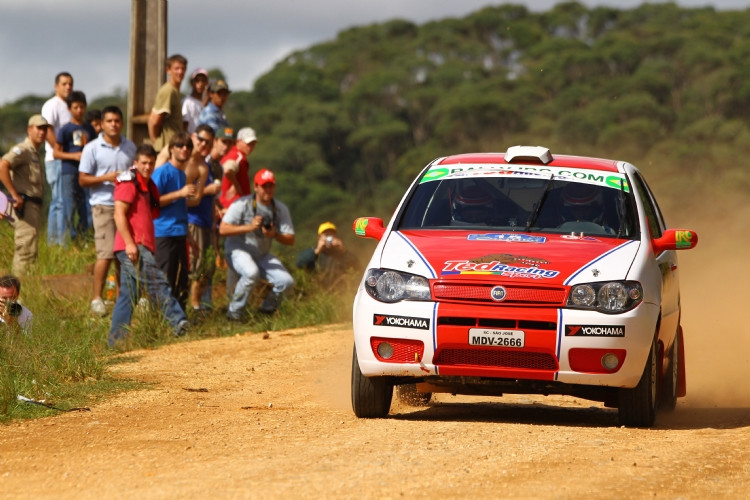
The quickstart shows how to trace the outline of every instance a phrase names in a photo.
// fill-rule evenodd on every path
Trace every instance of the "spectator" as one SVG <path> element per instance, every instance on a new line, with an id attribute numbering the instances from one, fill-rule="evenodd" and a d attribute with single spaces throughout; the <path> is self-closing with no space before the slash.
<path id="1" fill-rule="evenodd" d="M 187 60 L 178 53 L 169 57 L 166 62 L 166 70 L 169 78 L 158 90 L 152 110 L 148 120 L 148 129 L 151 142 L 157 152 L 161 151 L 169 142 L 172 135 L 185 130 L 182 114 L 182 107 L 179 89 L 184 78 L 187 66 Z"/>
<path id="2" fill-rule="evenodd" d="M 182 113 L 185 124 L 185 128 L 188 133 L 192 134 L 198 124 L 198 119 L 205 103 L 204 96 L 208 83 L 208 74 L 206 70 L 202 68 L 198 68 L 192 72 L 190 82 L 192 89 L 191 94 L 185 97 L 182 102 Z"/>
<path id="3" fill-rule="evenodd" d="M 276 183 L 274 174 L 269 169 L 262 169 L 255 175 L 254 182 L 255 194 L 243 197 L 231 205 L 225 214 L 220 225 L 220 234 L 226 236 L 225 251 L 228 266 L 240 276 L 230 302 L 227 315 L 230 320 L 240 320 L 249 296 L 260 276 L 271 282 L 272 290 L 265 298 L 259 312 L 272 313 L 278 308 L 283 293 L 294 284 L 293 279 L 280 260 L 269 252 L 274 240 L 286 245 L 293 245 L 295 236 L 290 214 L 286 205 L 274 198 Z"/>
<path id="4" fill-rule="evenodd" d="M 229 127 L 223 108 L 228 98 L 230 91 L 226 82 L 222 79 L 218 79 L 210 84 L 209 89 L 209 101 L 201 112 L 197 124 L 207 124 L 213 128 L 215 132 L 220 128 Z"/>
<path id="5" fill-rule="evenodd" d="M 159 192 L 150 177 L 154 170 L 156 153 L 150 145 L 141 145 L 136 152 L 133 168 L 118 175 L 114 189 L 116 234 L 114 245 L 115 256 L 120 264 L 120 291 L 112 316 L 112 323 L 108 338 L 108 342 L 111 347 L 126 336 L 132 315 L 133 306 L 137 301 L 141 288 L 146 291 L 150 299 L 156 302 L 165 318 L 170 324 L 176 336 L 184 335 L 189 327 L 185 314 L 172 295 L 164 274 L 156 264 L 154 257 L 155 247 L 154 218 L 159 212 Z"/>
<path id="6" fill-rule="evenodd" d="M 90 139 L 92 140 L 98 136 L 102 129 L 101 125 L 101 121 L 102 117 L 101 110 L 97 109 L 90 109 L 86 111 L 84 127 L 85 126 Z"/>
<path id="7" fill-rule="evenodd" d="M 215 225 L 215 212 L 214 208 L 215 196 L 220 190 L 220 180 L 216 179 L 207 162 L 214 140 L 213 128 L 205 124 L 198 126 L 192 135 L 193 145 L 193 153 L 190 161 L 200 171 L 196 181 L 198 185 L 196 198 L 188 200 L 188 230 L 191 240 L 195 243 L 190 248 L 190 302 L 193 309 L 198 310 L 211 307 L 211 283 L 215 269 L 215 253 L 211 251 L 213 247 L 213 229 Z M 192 182 L 191 177 L 186 168 L 187 182 Z"/>
<path id="8" fill-rule="evenodd" d="M 223 168 L 221 161 L 234 144 L 234 131 L 229 127 L 225 127 L 217 130 L 212 148 L 207 160 L 215 181 L 218 181 L 220 187 L 223 180 Z M 218 228 L 216 224 L 212 228 L 212 240 L 216 255 L 216 265 L 226 269 L 226 264 L 224 260 L 223 254 L 220 250 Z M 216 221 L 220 220 L 225 210 L 220 203 L 217 195 L 214 199 Z M 209 293 L 211 288 L 208 288 Z"/>
<path id="9" fill-rule="evenodd" d="M 133 164 L 136 148 L 134 143 L 121 135 L 123 124 L 123 115 L 119 107 L 107 106 L 102 111 L 102 134 L 84 147 L 79 166 L 79 182 L 82 187 L 89 189 L 89 201 L 91 206 L 97 259 L 94 266 L 92 312 L 100 316 L 106 315 L 107 311 L 102 296 L 103 289 L 111 262 L 114 258 L 113 247 L 116 230 L 114 219 L 114 183 L 119 173 L 127 170 Z M 115 272 L 119 277 L 119 263 L 115 262 Z"/>
<path id="10" fill-rule="evenodd" d="M 67 101 L 72 119 L 59 130 L 56 137 L 57 145 L 54 155 L 56 159 L 62 159 L 61 186 L 63 197 L 64 228 L 65 234 L 69 234 L 71 240 L 75 238 L 78 232 L 85 231 L 88 227 L 88 218 L 84 193 L 78 182 L 78 169 L 82 150 L 86 143 L 95 137 L 89 136 L 83 120 L 86 110 L 86 97 L 84 93 L 79 91 L 74 91 L 69 94 Z M 78 228 L 74 227 L 74 213 L 79 215 Z"/>
<path id="11" fill-rule="evenodd" d="M 50 127 L 47 121 L 40 114 L 32 116 L 28 121 L 26 141 L 16 145 L 0 159 L 0 178 L 13 201 L 14 219 L 14 253 L 12 269 L 14 274 L 23 276 L 28 265 L 35 263 L 38 255 L 38 236 L 41 224 L 41 209 L 44 190 L 44 173 L 39 152 Z"/>
<path id="12" fill-rule="evenodd" d="M 239 130 L 237 134 L 237 139 L 232 147 L 222 160 L 224 174 L 222 182 L 221 194 L 219 201 L 224 208 L 228 208 L 233 202 L 243 196 L 250 195 L 251 193 L 249 174 L 249 165 L 248 158 L 252 153 L 257 142 L 257 138 L 254 130 L 248 126 Z"/>
<path id="13" fill-rule="evenodd" d="M 302 251 L 298 257 L 296 264 L 298 268 L 309 270 L 317 270 L 323 278 L 326 284 L 330 284 L 348 271 L 355 269 L 358 263 L 356 257 L 346 249 L 338 235 L 336 226 L 331 222 L 325 222 L 319 225 L 317 244 Z"/>
<path id="14" fill-rule="evenodd" d="M 40 114 L 46 119 L 50 126 L 47 130 L 45 160 L 46 180 L 51 190 L 51 198 L 48 213 L 48 221 L 47 242 L 52 245 L 63 245 L 65 241 L 64 202 L 64 194 L 62 186 L 62 160 L 54 158 L 54 152 L 56 148 L 56 140 L 57 134 L 61 127 L 70 121 L 71 115 L 66 100 L 73 89 L 73 78 L 67 71 L 56 74 L 54 87 L 55 95 L 44 103 Z"/>
<path id="15" fill-rule="evenodd" d="M 188 274 L 187 233 L 188 222 L 187 211 L 187 198 L 196 195 L 197 190 L 195 185 L 186 183 L 185 167 L 193 148 L 193 142 L 186 132 L 179 132 L 171 136 L 169 144 L 170 160 L 156 169 L 151 177 L 160 194 L 160 214 L 154 221 L 156 244 L 155 256 L 157 265 L 164 273 L 175 297 L 183 310 L 185 310 L 188 296 Z"/>
<path id="16" fill-rule="evenodd" d="M 33 315 L 30 310 L 17 302 L 21 288 L 21 283 L 18 277 L 11 275 L 0 276 L 0 322 L 10 327 L 17 325 L 26 333 L 30 331 Z"/>

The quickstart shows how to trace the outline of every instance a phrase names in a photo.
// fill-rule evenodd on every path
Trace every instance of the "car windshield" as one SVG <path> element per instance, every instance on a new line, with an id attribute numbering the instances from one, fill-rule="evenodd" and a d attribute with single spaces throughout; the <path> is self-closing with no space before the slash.
<path id="1" fill-rule="evenodd" d="M 428 172 L 420 181 L 402 210 L 398 225 L 398 229 L 469 229 L 513 231 L 527 231 L 564 234 L 570 233 L 627 238 L 637 238 L 637 229 L 635 203 L 625 176 L 620 174 L 603 177 L 599 171 L 587 176 L 584 171 L 580 175 L 583 179 L 550 174 L 545 175 L 521 172 L 495 171 L 478 175 L 448 176 L 436 179 L 430 177 Z"/>

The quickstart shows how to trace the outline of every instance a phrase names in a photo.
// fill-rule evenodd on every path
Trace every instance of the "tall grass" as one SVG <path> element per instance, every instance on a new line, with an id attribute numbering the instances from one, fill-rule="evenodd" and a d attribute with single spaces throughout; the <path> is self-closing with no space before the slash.
<path id="1" fill-rule="evenodd" d="M 84 406 L 93 399 L 136 386 L 132 381 L 118 380 L 109 374 L 108 367 L 124 356 L 122 352 L 134 349 L 153 348 L 169 343 L 189 341 L 203 338 L 227 336 L 248 332 L 260 332 L 347 321 L 351 318 L 351 300 L 361 273 L 341 277 L 335 285 L 324 286 L 315 277 L 290 265 L 298 248 L 280 248 L 281 257 L 295 278 L 295 288 L 282 303 L 278 312 L 270 316 L 255 312 L 261 298 L 257 293 L 249 303 L 247 320 L 241 323 L 228 322 L 226 316 L 227 296 L 223 286 L 227 270 L 219 269 L 214 279 L 214 310 L 206 314 L 188 313 L 192 324 L 186 337 L 175 338 L 159 312 L 151 306 L 135 308 L 129 336 L 114 351 L 107 346 L 107 338 L 111 317 L 98 318 L 90 314 L 91 288 L 60 290 L 52 285 L 58 275 L 82 275 L 82 281 L 88 283 L 90 269 L 95 260 L 93 240 L 89 234 L 65 247 L 47 246 L 44 233 L 40 237 L 38 261 L 22 279 L 21 302 L 34 313 L 33 327 L 29 335 L 17 330 L 0 327 L 0 422 L 20 418 L 31 418 L 57 411 L 19 401 L 18 395 L 37 400 L 43 400 L 61 409 Z M 4 221 L 0 226 L 0 274 L 9 273 L 12 264 L 13 250 L 13 229 Z"/>

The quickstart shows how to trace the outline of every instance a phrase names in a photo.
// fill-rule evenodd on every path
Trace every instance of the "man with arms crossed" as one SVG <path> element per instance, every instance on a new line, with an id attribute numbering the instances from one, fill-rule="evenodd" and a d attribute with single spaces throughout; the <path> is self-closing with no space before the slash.
<path id="1" fill-rule="evenodd" d="M 121 135 L 123 124 L 122 110 L 115 106 L 107 106 L 102 111 L 102 132 L 99 137 L 87 144 L 83 149 L 79 167 L 79 183 L 84 188 L 89 188 L 97 258 L 94 268 L 93 299 L 91 303 L 92 312 L 100 316 L 106 315 L 107 309 L 101 297 L 110 264 L 114 258 L 113 248 L 116 229 L 114 219 L 114 183 L 118 175 L 132 165 L 136 150 L 135 144 Z M 119 273 L 119 264 L 116 262 L 116 273 Z"/>

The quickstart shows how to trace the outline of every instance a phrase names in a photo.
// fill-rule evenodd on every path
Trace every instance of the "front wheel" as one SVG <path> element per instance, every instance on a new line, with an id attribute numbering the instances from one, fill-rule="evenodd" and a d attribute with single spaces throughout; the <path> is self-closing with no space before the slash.
<path id="1" fill-rule="evenodd" d="M 393 394 L 393 385 L 388 383 L 386 379 L 378 377 L 367 377 L 363 375 L 360 369 L 357 357 L 356 345 L 353 350 L 351 382 L 351 389 L 352 407 L 356 416 L 360 418 L 378 418 L 385 417 L 389 412 Z"/>
<path id="2" fill-rule="evenodd" d="M 618 415 L 620 424 L 631 427 L 648 427 L 653 424 L 656 416 L 657 406 L 658 343 L 656 337 L 654 337 L 649 355 L 640 380 L 637 386 L 631 389 L 619 389 L 619 410 Z"/>

